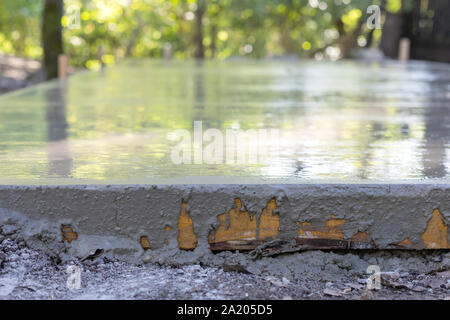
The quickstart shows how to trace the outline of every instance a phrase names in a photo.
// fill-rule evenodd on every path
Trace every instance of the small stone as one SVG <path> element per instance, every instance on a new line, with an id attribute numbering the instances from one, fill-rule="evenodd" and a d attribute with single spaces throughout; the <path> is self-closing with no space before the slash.
<path id="1" fill-rule="evenodd" d="M 290 296 L 286 296 L 288 295 L 284 296 L 283 295 L 282 300 L 292 300 L 294 299 Z"/>
<path id="2" fill-rule="evenodd" d="M 194 271 L 199 271 L 203 268 L 199 265 L 197 264 L 193 265 L 192 264 L 191 269 Z"/>
<path id="3" fill-rule="evenodd" d="M 342 290 L 344 291 L 341 291 L 345 294 L 347 294 L 351 292 L 352 290 L 353 289 L 349 287 Z"/>
<path id="4" fill-rule="evenodd" d="M 338 290 L 330 288 L 326 288 L 323 292 L 324 294 L 329 296 L 340 297 L 342 296 L 342 292 Z"/>
<path id="5" fill-rule="evenodd" d="M 379 274 L 382 280 L 396 280 L 400 278 L 402 276 L 397 272 L 380 272 Z"/>
<path id="6" fill-rule="evenodd" d="M 271 278 L 270 283 L 273 285 L 277 287 L 282 287 L 284 286 L 283 282 L 276 279 L 272 279 Z"/>
<path id="7" fill-rule="evenodd" d="M 356 290 L 360 290 L 364 288 L 364 286 L 358 283 L 348 283 L 345 285 L 351 288 Z M 365 281 L 364 283 L 366 283 Z"/>
<path id="8" fill-rule="evenodd" d="M 247 270 L 244 266 L 237 264 L 224 264 L 223 267 L 223 271 L 228 272 L 237 272 L 245 274 L 252 274 L 251 272 Z"/>
<path id="9" fill-rule="evenodd" d="M 401 273 L 400 276 L 401 278 L 405 278 L 409 276 L 409 273 L 405 272 L 403 273 Z"/>
<path id="10" fill-rule="evenodd" d="M 426 291 L 426 288 L 425 288 L 421 286 L 415 286 L 417 287 L 413 287 L 411 290 L 415 292 L 421 292 Z"/>
<path id="11" fill-rule="evenodd" d="M 446 278 L 450 279 L 450 270 L 447 271 L 439 272 L 436 274 L 438 277 Z"/>
<path id="12" fill-rule="evenodd" d="M 444 280 L 446 279 L 441 279 L 437 278 L 439 279 L 435 279 L 431 280 L 428 284 L 428 288 L 429 287 L 433 289 L 438 289 L 445 285 L 447 281 Z"/>
<path id="13" fill-rule="evenodd" d="M 434 262 L 441 262 L 442 258 L 439 256 L 434 256 L 430 258 L 432 259 L 431 260 Z"/>
<path id="14" fill-rule="evenodd" d="M 145 263 L 149 263 L 151 261 L 151 257 L 149 255 L 145 255 L 142 257 L 142 261 Z"/>
<path id="15" fill-rule="evenodd" d="M 356 281 L 360 284 L 367 284 L 367 279 L 359 279 Z"/>
<path id="16" fill-rule="evenodd" d="M 395 289 L 410 289 L 410 291 L 413 287 L 414 286 L 410 283 L 406 283 L 398 282 L 387 279 L 382 279 L 382 284 L 386 286 L 388 286 Z"/>
<path id="17" fill-rule="evenodd" d="M 6 296 L 8 295 L 15 289 L 18 284 L 18 279 L 11 277 L 5 277 L 0 279 L 0 296 Z"/>

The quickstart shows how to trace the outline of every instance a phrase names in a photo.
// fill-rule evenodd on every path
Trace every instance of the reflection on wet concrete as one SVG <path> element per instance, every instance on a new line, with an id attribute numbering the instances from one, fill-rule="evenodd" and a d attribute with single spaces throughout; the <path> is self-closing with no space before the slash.
<path id="1" fill-rule="evenodd" d="M 435 178 L 446 177 L 448 174 L 448 169 L 446 163 L 448 163 L 448 155 L 450 136 L 450 125 L 449 121 L 450 115 L 450 106 L 447 102 L 447 105 L 434 108 L 434 113 L 429 110 L 425 110 L 425 125 L 426 129 L 425 138 L 425 150 L 423 153 L 423 160 L 424 174 L 426 177 Z"/>
<path id="2" fill-rule="evenodd" d="M 72 168 L 72 160 L 70 152 L 70 147 L 67 130 L 68 126 L 66 118 L 66 105 L 67 85 L 67 81 L 62 81 L 59 87 L 52 87 L 45 91 L 45 95 L 47 107 L 46 108 L 46 118 L 48 129 L 48 147 L 47 145 L 49 164 L 49 169 L 48 174 L 51 176 L 70 176 Z"/>
<path id="3" fill-rule="evenodd" d="M 200 177 L 210 177 L 220 183 L 222 177 L 236 177 L 236 182 L 244 182 L 250 178 L 265 182 L 290 180 L 296 182 L 315 180 L 351 181 L 375 181 L 448 179 L 450 159 L 450 66 L 423 62 L 367 64 L 353 62 L 327 63 L 304 62 L 300 63 L 266 62 L 164 62 L 143 60 L 128 62 L 100 73 L 80 73 L 63 82 L 53 82 L 0 97 L 0 179 L 29 179 L 37 181 L 62 178 L 95 180 L 101 182 L 140 179 L 150 183 L 155 179 Z M 167 139 L 167 135 L 177 129 L 193 130 L 193 121 L 202 121 L 203 129 L 216 128 L 224 132 L 229 128 L 252 129 L 279 129 L 281 139 L 270 143 L 277 152 L 269 153 L 257 163 L 239 165 L 223 164 L 174 165 L 170 156 L 172 148 L 176 143 Z"/>

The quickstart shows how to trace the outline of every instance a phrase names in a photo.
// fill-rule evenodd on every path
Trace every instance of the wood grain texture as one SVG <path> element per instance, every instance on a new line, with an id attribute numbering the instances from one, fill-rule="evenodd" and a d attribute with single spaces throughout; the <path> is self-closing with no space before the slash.
<path id="1" fill-rule="evenodd" d="M 141 247 L 145 250 L 149 250 L 150 248 L 150 243 L 147 237 L 145 236 L 141 236 L 140 239 L 140 243 Z"/>
<path id="2" fill-rule="evenodd" d="M 219 223 L 219 225 L 214 232 L 209 234 L 209 243 L 215 243 L 227 241 L 242 240 L 256 240 L 257 229 L 256 218 L 255 216 L 251 217 L 248 211 L 242 210 L 242 203 L 240 199 L 236 197 L 235 202 L 235 207 L 228 211 L 228 227 L 227 224 L 227 214 L 224 213 L 217 216 Z"/>
<path id="3" fill-rule="evenodd" d="M 443 217 L 438 208 L 432 211 L 432 216 L 428 222 L 425 230 L 422 236 L 423 242 L 424 240 L 425 246 L 429 249 L 445 249 L 450 248 L 448 241 L 448 226 L 446 226 L 444 222 Z"/>
<path id="4" fill-rule="evenodd" d="M 262 211 L 260 218 L 259 226 L 258 231 L 258 239 L 274 238 L 278 237 L 280 225 L 279 214 L 274 212 L 277 207 L 276 200 L 271 198 L 266 207 Z"/>
<path id="5" fill-rule="evenodd" d="M 67 225 L 63 225 L 61 228 L 62 238 L 62 242 L 66 241 L 69 243 L 70 243 L 78 238 L 78 234 L 74 231 L 72 227 Z"/>
<path id="6" fill-rule="evenodd" d="M 340 227 L 347 221 L 344 219 L 336 219 L 334 215 L 332 215 L 330 220 L 326 221 L 325 226 L 321 227 L 313 226 L 310 222 L 305 222 L 299 223 L 298 237 L 308 239 L 323 239 L 344 240 L 344 235 Z"/>
<path id="7" fill-rule="evenodd" d="M 178 239 L 177 237 L 179 248 L 183 250 L 192 250 L 196 248 L 198 242 L 197 237 L 194 231 L 194 226 L 193 221 L 188 212 L 187 213 L 186 202 L 182 201 L 179 219 L 178 226 Z"/>

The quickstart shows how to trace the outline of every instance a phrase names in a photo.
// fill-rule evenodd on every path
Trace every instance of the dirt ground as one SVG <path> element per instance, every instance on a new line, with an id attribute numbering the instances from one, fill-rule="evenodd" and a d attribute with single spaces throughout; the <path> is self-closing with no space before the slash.
<path id="1" fill-rule="evenodd" d="M 1 94 L 20 89 L 40 82 L 44 80 L 42 71 L 40 71 L 41 65 L 39 61 L 18 57 L 11 56 L 0 54 L 0 94 Z"/>
<path id="2" fill-rule="evenodd" d="M 117 261 L 109 261 L 100 255 L 88 257 L 86 260 L 60 264 L 44 254 L 29 249 L 8 238 L 4 238 L 0 245 L 0 299 L 240 299 L 407 299 L 450 299 L 450 256 L 448 252 L 444 252 L 430 256 L 434 263 L 438 262 L 439 268 L 425 273 L 410 271 L 389 271 L 381 274 L 381 290 L 368 290 L 366 283 L 368 275 L 363 274 L 339 277 L 336 281 L 306 275 L 299 279 L 290 279 L 262 274 L 253 274 L 236 266 L 210 267 L 202 265 L 187 265 L 176 268 L 155 264 L 133 265 Z M 80 288 L 76 289 L 76 282 L 69 282 L 70 290 L 67 284 L 70 274 L 66 271 L 70 265 L 80 267 Z M 322 253 L 328 256 L 335 253 Z"/>

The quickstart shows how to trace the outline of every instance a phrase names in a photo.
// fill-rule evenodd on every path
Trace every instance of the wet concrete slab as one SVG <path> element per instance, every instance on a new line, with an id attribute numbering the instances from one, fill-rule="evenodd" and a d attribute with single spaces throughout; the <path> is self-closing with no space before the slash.
<path id="1" fill-rule="evenodd" d="M 241 250 L 264 256 L 299 250 L 322 249 L 449 249 L 448 224 L 450 220 L 450 66 L 443 64 L 382 62 L 378 63 L 346 62 L 339 63 L 238 61 L 205 63 L 148 61 L 129 61 L 99 73 L 87 72 L 77 74 L 65 81 L 54 81 L 0 97 L 0 227 L 0 232 L 6 234 L 13 230 L 31 246 L 60 254 L 82 256 L 100 248 L 111 255 L 133 260 L 140 259 L 150 251 L 158 255 L 172 254 L 184 261 L 190 261 L 212 251 Z M 173 161 L 173 151 L 180 142 L 172 139 L 180 129 L 194 136 L 194 125 L 201 121 L 203 135 L 210 128 L 216 132 L 276 130 L 278 139 L 263 139 L 266 150 L 255 159 L 238 164 L 195 161 L 195 151 L 198 146 L 193 138 L 189 164 L 178 164 Z M 248 146 L 262 143 L 249 137 Z"/>
<path id="2" fill-rule="evenodd" d="M 404 64 L 389 62 L 378 63 L 344 62 L 336 63 L 296 62 L 181 62 L 131 61 L 99 73 L 87 72 L 76 74 L 65 82 L 55 81 L 0 97 L 0 184 L 91 184 L 128 183 L 151 184 L 170 183 L 304 183 L 313 182 L 360 183 L 405 181 L 412 182 L 447 182 L 450 174 L 450 65 L 415 62 Z M 201 121 L 203 132 L 214 127 L 225 134 L 227 129 L 256 130 L 277 130 L 280 138 L 266 140 L 269 152 L 255 160 L 239 164 L 219 163 L 174 164 L 171 158 L 172 151 L 178 142 L 169 139 L 178 128 L 194 133 L 194 121 Z"/>

